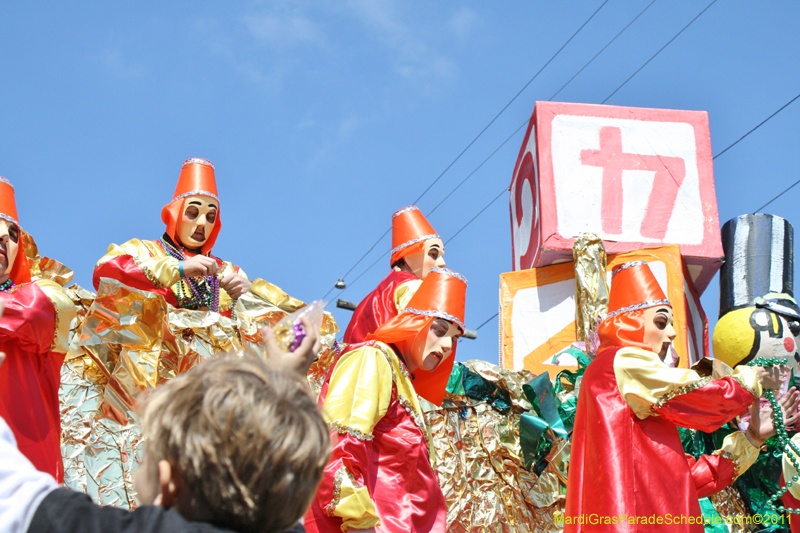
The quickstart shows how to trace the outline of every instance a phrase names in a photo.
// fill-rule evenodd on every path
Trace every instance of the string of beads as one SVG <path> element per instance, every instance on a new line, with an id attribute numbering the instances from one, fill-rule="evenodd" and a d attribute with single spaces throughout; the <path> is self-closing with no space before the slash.
<path id="1" fill-rule="evenodd" d="M 177 283 L 177 294 L 181 307 L 195 309 L 202 307 L 206 307 L 212 311 L 219 312 L 219 279 L 214 275 L 208 276 L 185 277 Z M 165 251 L 172 257 L 180 261 L 184 261 L 186 257 L 182 248 L 176 245 L 168 235 L 164 234 L 161 239 Z M 188 287 L 191 294 L 187 294 L 183 288 L 183 281 Z"/>
<path id="2" fill-rule="evenodd" d="M 794 467 L 796 472 L 800 472 L 800 465 L 797 460 L 800 455 L 800 449 L 788 436 L 784 422 L 781 408 L 776 398 L 774 390 L 764 390 L 764 396 L 772 406 L 772 419 L 780 447 L 784 452 L 785 456 L 789 458 Z M 777 492 L 771 495 L 768 500 L 768 504 L 774 512 L 785 512 L 789 514 L 796 514 L 800 515 L 800 509 L 791 508 L 776 504 L 779 498 L 783 496 L 792 485 L 800 481 L 800 477 L 796 473 L 791 480 L 786 479 L 784 487 L 780 487 Z M 748 363 L 748 366 L 754 366 L 769 367 L 777 365 L 783 365 L 787 363 L 787 358 L 767 358 L 759 357 Z M 788 446 L 789 451 L 785 450 Z"/>

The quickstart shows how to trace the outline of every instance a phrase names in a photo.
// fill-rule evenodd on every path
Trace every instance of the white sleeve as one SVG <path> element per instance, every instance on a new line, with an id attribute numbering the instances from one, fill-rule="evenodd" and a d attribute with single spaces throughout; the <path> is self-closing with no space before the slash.
<path id="1" fill-rule="evenodd" d="M 0 531 L 7 533 L 26 533 L 35 512 L 41 502 L 50 492 L 58 487 L 54 478 L 48 474 L 36 470 L 29 460 L 18 450 L 13 434 L 4 419 L 0 416 Z"/>

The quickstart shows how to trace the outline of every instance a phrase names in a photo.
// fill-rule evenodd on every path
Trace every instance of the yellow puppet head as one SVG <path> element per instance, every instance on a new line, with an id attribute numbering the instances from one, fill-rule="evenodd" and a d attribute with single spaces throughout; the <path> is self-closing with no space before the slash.
<path id="1" fill-rule="evenodd" d="M 756 299 L 754 307 L 745 307 L 733 310 L 721 317 L 714 330 L 713 339 L 714 356 L 732 367 L 738 364 L 745 364 L 757 357 L 778 358 L 787 358 L 790 366 L 796 371 L 800 362 L 800 354 L 798 347 L 800 340 L 800 309 L 792 297 L 786 294 L 773 294 Z"/>

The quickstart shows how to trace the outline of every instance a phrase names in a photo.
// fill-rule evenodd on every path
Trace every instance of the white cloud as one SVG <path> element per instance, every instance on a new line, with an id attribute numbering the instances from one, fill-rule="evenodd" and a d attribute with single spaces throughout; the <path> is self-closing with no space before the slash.
<path id="1" fill-rule="evenodd" d="M 145 74 L 145 70 L 142 66 L 129 61 L 124 57 L 122 52 L 117 48 L 108 48 L 101 53 L 99 57 L 100 61 L 111 74 L 120 78 L 136 78 Z"/>
<path id="2" fill-rule="evenodd" d="M 265 14 L 263 15 L 249 15 L 242 17 L 242 22 L 250 34 L 258 43 L 268 45 L 274 48 L 283 48 L 306 44 L 322 43 L 325 39 L 324 32 L 320 26 L 308 18 L 298 15 L 287 15 Z"/>
<path id="3" fill-rule="evenodd" d="M 448 22 L 448 25 L 453 32 L 456 38 L 462 40 L 466 40 L 470 35 L 478 19 L 477 13 L 473 10 L 466 7 L 461 7 L 451 18 Z"/>
<path id="4" fill-rule="evenodd" d="M 366 27 L 373 31 L 379 41 L 396 52 L 395 69 L 401 76 L 409 79 L 448 78 L 455 74 L 457 70 L 455 63 L 435 50 L 426 41 L 422 33 L 403 21 L 403 17 L 393 1 L 357 0 L 350 0 L 347 5 Z"/>

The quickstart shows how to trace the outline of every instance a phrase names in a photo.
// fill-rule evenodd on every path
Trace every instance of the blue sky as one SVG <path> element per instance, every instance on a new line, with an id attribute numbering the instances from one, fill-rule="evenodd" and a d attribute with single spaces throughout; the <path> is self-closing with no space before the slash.
<path id="1" fill-rule="evenodd" d="M 391 212 L 414 201 L 603 2 L 599 1 L 528 2 L 316 1 L 241 1 L 235 2 L 0 2 L 0 173 L 15 183 L 22 226 L 37 238 L 41 251 L 75 269 L 77 283 L 91 287 L 91 269 L 110 242 L 161 236 L 160 208 L 170 199 L 183 159 L 205 157 L 216 164 L 223 228 L 214 253 L 308 301 L 322 297 L 389 227 Z M 800 92 L 799 2 L 762 1 L 718 1 L 606 103 L 616 105 L 709 111 L 713 151 L 717 154 Z M 549 99 L 648 3 L 610 0 L 573 40 L 417 203 L 427 214 L 531 114 L 535 101 Z M 720 222 L 757 208 L 797 179 L 799 105 L 797 101 L 714 162 Z M 706 6 L 709 1 L 659 0 L 558 95 L 556 101 L 600 103 Z M 512 268 L 508 197 L 504 194 L 447 245 L 446 263 L 469 278 L 467 321 L 473 329 L 498 311 L 499 274 Z M 509 184 L 524 131 L 520 131 L 429 217 L 445 242 Z M 388 236 L 345 278 L 352 284 L 340 297 L 358 301 L 388 273 L 388 257 L 352 282 L 390 247 Z M 497 319 L 482 327 L 477 341 L 462 341 L 457 358 L 498 361 Z M 799 186 L 765 210 L 787 218 L 800 231 Z M 706 313 L 715 321 L 718 295 L 716 279 L 702 298 Z M 350 312 L 333 310 L 338 321 L 345 326 Z"/>

